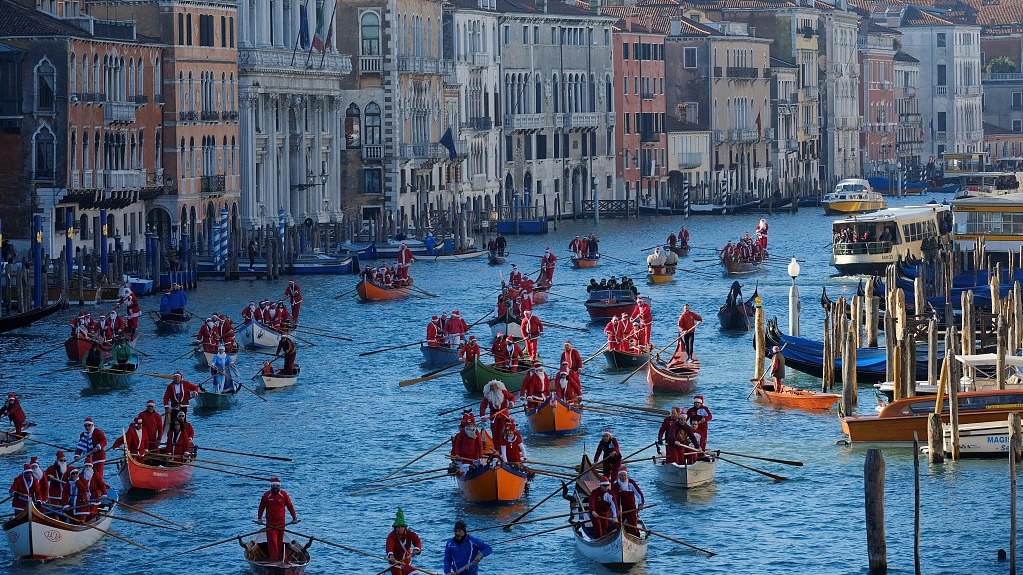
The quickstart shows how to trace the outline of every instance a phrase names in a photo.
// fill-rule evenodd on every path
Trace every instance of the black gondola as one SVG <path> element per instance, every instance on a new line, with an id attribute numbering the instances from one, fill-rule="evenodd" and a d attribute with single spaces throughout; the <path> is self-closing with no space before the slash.
<path id="1" fill-rule="evenodd" d="M 718 317 L 722 330 L 729 331 L 751 331 L 752 323 L 750 319 L 755 315 L 755 301 L 758 296 L 758 288 L 756 288 L 752 296 L 747 300 L 743 301 L 741 290 L 741 286 L 738 281 L 734 281 L 727 296 L 725 304 L 721 306 L 718 312 Z"/>
<path id="2" fill-rule="evenodd" d="M 0 316 L 0 333 L 2 333 L 29 326 L 34 322 L 46 317 L 65 307 L 65 300 L 62 293 L 57 301 L 49 305 L 34 309 L 21 313 L 3 316 Z"/>
<path id="3" fill-rule="evenodd" d="M 157 310 L 150 310 L 149 313 L 156 325 L 158 333 L 163 334 L 173 334 L 187 332 L 189 328 L 190 321 L 194 315 L 189 312 L 182 314 L 173 313 L 162 315 Z"/>

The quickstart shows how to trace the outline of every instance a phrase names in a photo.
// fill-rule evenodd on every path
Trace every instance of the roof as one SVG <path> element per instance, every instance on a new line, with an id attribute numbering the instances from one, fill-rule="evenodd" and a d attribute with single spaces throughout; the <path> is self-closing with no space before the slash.
<path id="1" fill-rule="evenodd" d="M 537 6 L 536 2 L 532 0 L 496 0 L 496 11 L 502 15 L 531 14 L 558 16 L 587 17 L 606 17 L 599 14 L 594 14 L 589 3 L 576 0 L 566 3 L 560 0 L 546 0 L 546 11 L 542 8 Z"/>
<path id="2" fill-rule="evenodd" d="M 83 29 L 11 0 L 0 0 L 0 37 L 69 37 L 92 38 L 90 34 Z"/>
<path id="3" fill-rule="evenodd" d="M 990 206 L 1006 208 L 1023 208 L 1023 193 L 1018 192 L 1009 194 L 989 195 L 987 194 L 956 199 L 952 200 L 953 210 L 960 208 L 969 208 L 983 206 Z M 999 173 L 991 173 L 995 176 Z M 969 211 L 968 209 L 962 211 Z"/>
<path id="4" fill-rule="evenodd" d="M 987 122 L 983 122 L 983 130 L 985 137 L 990 136 L 1008 135 L 1011 136 L 1023 137 L 1023 133 L 1011 130 L 998 125 Z"/>
<path id="5" fill-rule="evenodd" d="M 770 57 L 769 63 L 771 68 L 786 68 L 797 69 L 798 67 L 792 63 L 774 57 Z"/>
<path id="6" fill-rule="evenodd" d="M 876 23 L 869 18 L 865 18 L 860 28 L 861 32 L 869 34 L 881 34 L 897 36 L 903 35 L 896 29 L 881 25 Z"/>
<path id="7" fill-rule="evenodd" d="M 956 24 L 950 20 L 943 18 L 914 6 L 908 6 L 902 16 L 901 25 L 907 26 L 953 26 Z"/>
<path id="8" fill-rule="evenodd" d="M 900 50 L 895 53 L 894 58 L 895 61 L 907 62 L 914 63 L 918 63 L 921 61 L 909 54 L 901 50 Z"/>

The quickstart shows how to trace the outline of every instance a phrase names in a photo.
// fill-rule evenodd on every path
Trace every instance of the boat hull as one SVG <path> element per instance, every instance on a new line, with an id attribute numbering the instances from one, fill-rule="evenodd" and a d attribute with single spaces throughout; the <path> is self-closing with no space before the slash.
<path id="1" fill-rule="evenodd" d="M 65 342 L 65 350 L 68 361 L 75 363 L 81 363 L 92 345 L 92 341 L 87 339 L 75 337 L 69 337 Z"/>
<path id="2" fill-rule="evenodd" d="M 130 372 L 123 372 L 106 367 L 95 369 L 86 368 L 81 371 L 92 389 L 102 390 L 111 389 L 122 389 L 130 386 L 133 380 L 133 374 Z"/>
<path id="3" fill-rule="evenodd" d="M 363 279 L 358 284 L 356 289 L 361 300 L 365 302 L 382 301 L 389 301 L 407 298 L 411 293 L 411 286 L 390 288 L 381 286 Z"/>
<path id="4" fill-rule="evenodd" d="M 774 407 L 793 408 L 808 410 L 829 410 L 841 399 L 841 395 L 837 394 L 817 392 L 809 390 L 799 390 L 786 387 L 784 391 L 778 392 L 766 390 L 761 387 L 756 387 L 756 394 L 759 400 Z"/>
<path id="5" fill-rule="evenodd" d="M 420 349 L 424 359 L 423 364 L 429 367 L 436 367 L 450 365 L 459 360 L 459 349 L 443 346 L 433 346 L 421 344 Z"/>
<path id="6" fill-rule="evenodd" d="M 848 200 L 822 201 L 821 204 L 824 207 L 826 215 L 838 215 L 868 213 L 880 210 L 886 208 L 886 201 L 882 200 Z"/>
<path id="7" fill-rule="evenodd" d="M 22 313 L 16 314 L 12 314 L 0 317 L 0 333 L 1 333 L 29 326 L 34 322 L 38 321 L 56 312 L 65 307 L 65 300 L 62 293 L 54 303 Z"/>
<path id="8" fill-rule="evenodd" d="M 970 424 L 959 424 L 959 449 L 961 457 L 972 458 L 999 458 L 1006 457 L 1010 451 L 1010 440 L 1009 427 L 1007 421 L 991 421 L 993 422 Z M 952 453 L 953 442 L 951 425 L 947 424 L 943 426 L 943 447 L 946 454 Z"/>
<path id="9" fill-rule="evenodd" d="M 490 255 L 488 258 L 488 264 L 492 266 L 504 265 L 506 262 L 506 258 L 503 256 Z"/>
<path id="10" fill-rule="evenodd" d="M 188 464 L 169 467 L 154 466 L 143 463 L 128 455 L 122 463 L 118 464 L 118 475 L 125 490 L 131 490 L 150 491 L 154 492 L 180 488 L 190 482 L 193 472 L 193 466 Z"/>
<path id="11" fill-rule="evenodd" d="M 520 500 L 524 493 L 527 481 L 527 474 L 505 464 L 496 468 L 486 467 L 469 472 L 465 477 L 457 478 L 460 492 L 464 499 L 470 503 L 490 505 L 510 504 Z"/>
<path id="12" fill-rule="evenodd" d="M 279 389 L 293 386 L 296 384 L 298 375 L 282 375 L 276 374 L 274 375 L 260 375 L 261 380 L 265 389 Z"/>
<path id="13" fill-rule="evenodd" d="M 524 376 L 526 375 L 526 371 L 511 372 L 501 371 L 490 365 L 483 364 L 477 359 L 474 363 L 464 367 L 460 373 L 465 389 L 471 393 L 483 393 L 484 386 L 492 379 L 499 379 L 510 392 L 516 392 L 520 390 Z"/>
<path id="14" fill-rule="evenodd" d="M 15 431 L 13 428 L 5 431 L 0 431 L 0 453 L 0 457 L 17 453 L 24 449 L 28 441 L 24 438 L 31 435 L 24 431 L 23 432 L 24 437 L 10 441 L 12 434 L 13 436 Z"/>
<path id="15" fill-rule="evenodd" d="M 722 257 L 721 262 L 728 274 L 737 275 L 742 275 L 756 273 L 762 269 L 763 260 L 741 260 Z"/>
<path id="16" fill-rule="evenodd" d="M 531 408 L 527 406 L 526 417 L 532 432 L 542 434 L 565 434 L 577 431 L 581 423 L 582 412 L 580 408 L 569 404 L 555 397 L 549 397 L 543 402 L 538 404 Z"/>
<path id="17" fill-rule="evenodd" d="M 573 267 L 578 268 L 594 268 L 598 266 L 599 260 L 599 256 L 597 257 L 589 257 L 577 258 L 575 257 L 571 258 L 572 263 Z"/>
<path id="18" fill-rule="evenodd" d="M 264 550 L 261 546 L 266 543 L 266 533 L 263 531 L 250 538 L 248 544 L 244 546 L 244 554 L 251 571 L 256 575 L 303 575 L 311 559 L 309 553 L 298 540 L 294 539 L 291 535 L 286 533 L 283 540 L 285 547 L 286 561 L 276 562 L 269 562 Z"/>
<path id="19" fill-rule="evenodd" d="M 590 292 L 585 303 L 586 310 L 592 320 L 610 319 L 623 313 L 631 314 L 636 305 L 636 295 L 630 290 L 611 290 L 603 289 Z"/>
<path id="20" fill-rule="evenodd" d="M 700 370 L 700 365 L 698 361 L 677 365 L 661 365 L 654 361 L 650 361 L 647 366 L 647 382 L 652 392 L 681 393 L 689 393 L 695 389 L 698 375 Z"/>
<path id="21" fill-rule="evenodd" d="M 610 350 L 606 350 L 602 352 L 607 362 L 609 368 L 618 370 L 631 369 L 636 369 L 646 364 L 650 357 L 650 353 L 631 353 L 626 351 Z"/>
<path id="22" fill-rule="evenodd" d="M 649 283 L 654 284 L 659 284 L 668 283 L 674 280 L 675 276 L 675 272 L 669 273 L 657 273 L 649 272 L 647 275 L 647 279 Z"/>
<path id="23" fill-rule="evenodd" d="M 516 321 L 510 316 L 506 316 L 502 318 L 495 318 L 487 322 L 491 329 L 493 337 L 496 337 L 498 333 L 514 337 L 518 339 L 522 339 L 521 327 L 520 323 Z"/>
<path id="24" fill-rule="evenodd" d="M 8 544 L 15 559 L 23 561 L 46 561 L 74 555 L 101 541 L 113 520 L 108 511 L 89 524 L 96 529 L 83 525 L 74 525 L 45 516 L 39 508 L 30 502 L 27 511 L 5 522 L 3 526 Z M 117 491 L 111 490 L 107 495 L 112 500 L 117 498 Z"/>
<path id="25" fill-rule="evenodd" d="M 250 320 L 244 323 L 238 331 L 238 343 L 243 346 L 250 349 L 276 350 L 280 340 L 281 333 L 259 322 Z"/>
<path id="26" fill-rule="evenodd" d="M 576 478 L 575 490 L 570 500 L 571 521 L 578 551 L 582 555 L 613 570 L 626 570 L 632 566 L 645 560 L 647 553 L 647 539 L 629 534 L 620 528 L 597 539 L 591 537 L 585 525 L 590 522 L 588 506 L 588 497 L 591 491 L 598 487 L 598 473 L 585 454 L 580 465 L 585 472 Z M 639 524 L 640 533 L 646 531 L 645 525 L 640 519 Z"/>
<path id="27" fill-rule="evenodd" d="M 230 408 L 237 399 L 237 393 L 217 393 L 200 391 L 197 400 L 197 409 L 210 410 L 221 410 Z"/>
<path id="28" fill-rule="evenodd" d="M 698 460 L 692 464 L 664 463 L 664 459 L 654 457 L 654 464 L 659 480 L 666 485 L 673 487 L 678 487 L 687 489 L 697 487 L 711 483 L 714 480 L 718 459 L 704 460 Z"/>

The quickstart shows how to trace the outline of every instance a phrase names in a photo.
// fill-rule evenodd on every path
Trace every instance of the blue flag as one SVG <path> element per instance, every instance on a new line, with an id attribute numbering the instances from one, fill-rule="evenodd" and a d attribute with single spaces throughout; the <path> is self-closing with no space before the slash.
<path id="1" fill-rule="evenodd" d="M 449 126 L 439 142 L 439 143 L 445 147 L 449 153 L 449 160 L 454 161 L 457 157 L 457 153 L 451 128 Z"/>
<path id="2" fill-rule="evenodd" d="M 309 49 L 309 28 L 306 4 L 302 4 L 300 7 L 300 20 L 299 41 L 303 49 Z"/>

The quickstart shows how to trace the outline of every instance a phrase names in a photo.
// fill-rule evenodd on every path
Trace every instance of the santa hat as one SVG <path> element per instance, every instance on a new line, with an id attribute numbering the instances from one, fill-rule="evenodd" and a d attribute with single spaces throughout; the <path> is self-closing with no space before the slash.
<path id="1" fill-rule="evenodd" d="M 465 427 L 469 425 L 475 425 L 475 418 L 471 412 L 468 412 L 463 415 L 460 425 L 460 427 Z"/>
<path id="2" fill-rule="evenodd" d="M 623 466 L 620 467 L 618 471 L 618 474 L 627 473 L 628 471 L 627 467 L 623 465 Z"/>
<path id="3" fill-rule="evenodd" d="M 290 281 L 289 279 L 289 284 L 294 284 L 295 282 L 292 278 Z"/>
<path id="4" fill-rule="evenodd" d="M 611 484 L 609 480 L 606 476 L 601 475 L 599 478 L 599 485 L 603 486 L 607 485 L 608 486 Z"/>
<path id="5" fill-rule="evenodd" d="M 151 406 L 155 406 L 155 401 L 151 399 L 152 400 L 148 400 L 146 405 L 148 406 L 153 405 Z"/>
<path id="6" fill-rule="evenodd" d="M 534 368 L 538 368 L 542 367 L 542 363 L 538 361 L 534 361 L 532 364 L 533 369 Z"/>
<path id="7" fill-rule="evenodd" d="M 778 346 L 773 346 L 772 351 L 772 352 L 776 353 L 780 351 L 780 347 Z"/>
<path id="8" fill-rule="evenodd" d="M 439 316 L 435 315 L 430 319 L 433 321 L 435 321 L 439 320 Z"/>
<path id="9" fill-rule="evenodd" d="M 460 316 L 460 315 L 459 311 L 456 310 L 451 313 L 452 317 L 456 317 Z"/>
<path id="10" fill-rule="evenodd" d="M 34 466 L 38 466 L 38 456 L 32 456 L 30 460 L 30 465 Z"/>
<path id="11" fill-rule="evenodd" d="M 58 459 L 65 458 L 66 456 L 64 452 L 59 450 L 56 453 L 56 458 Z"/>
<path id="12" fill-rule="evenodd" d="M 178 371 L 175 371 L 173 375 L 175 376 L 182 377 L 184 376 L 182 374 L 179 369 Z"/>
<path id="13" fill-rule="evenodd" d="M 274 477 L 270 479 L 271 486 L 275 485 L 279 487 L 281 484 L 280 478 Z"/>
<path id="14" fill-rule="evenodd" d="M 611 428 L 608 427 L 603 430 L 603 434 L 608 435 L 612 435 L 612 433 Z"/>
<path id="15" fill-rule="evenodd" d="M 408 526 L 402 509 L 399 507 L 397 510 L 394 521 L 392 525 L 394 527 L 406 527 Z"/>
<path id="16" fill-rule="evenodd" d="M 26 462 L 23 466 L 23 472 L 30 473 L 32 472 L 31 465 L 27 463 Z"/>
<path id="17" fill-rule="evenodd" d="M 470 335 L 469 338 L 470 341 L 475 341 L 476 339 L 477 338 L 473 335 Z"/>
<path id="18" fill-rule="evenodd" d="M 698 395 L 694 397 L 694 402 L 704 403 L 704 398 L 702 395 Z"/>
<path id="19" fill-rule="evenodd" d="M 84 461 L 84 465 L 87 466 L 93 466 L 93 460 L 91 457 L 87 457 Z"/>
<path id="20" fill-rule="evenodd" d="M 517 267 L 516 264 L 512 263 L 514 264 L 511 264 L 512 269 L 513 268 L 516 268 Z"/>
<path id="21" fill-rule="evenodd" d="M 143 423 L 143 419 L 141 418 L 137 418 L 134 423 L 141 424 Z"/>
<path id="22" fill-rule="evenodd" d="M 548 248 L 547 246 L 545 249 L 546 252 L 549 252 L 550 250 L 549 246 Z"/>
<path id="23" fill-rule="evenodd" d="M 16 395 L 14 392 L 10 392 L 7 394 L 7 398 L 10 399 L 16 399 Z"/>
<path id="24" fill-rule="evenodd" d="M 504 337 L 503 333 L 499 331 L 500 332 L 497 332 L 495 336 L 496 338 L 500 338 Z"/>
<path id="25" fill-rule="evenodd" d="M 525 310 L 524 312 L 523 310 L 523 315 L 528 316 L 532 315 L 531 314 L 531 310 Z"/>
<path id="26" fill-rule="evenodd" d="M 86 425 L 90 425 L 94 423 L 92 418 L 90 417 L 86 417 L 84 420 L 84 424 Z"/>
<path id="27" fill-rule="evenodd" d="M 77 468 L 73 468 L 72 466 L 69 471 L 69 475 L 74 476 L 76 476 L 80 474 L 80 470 Z"/>
<path id="28" fill-rule="evenodd" d="M 250 300 L 249 305 L 251 306 L 255 305 L 255 301 L 254 300 Z"/>
<path id="29" fill-rule="evenodd" d="M 566 339 L 565 342 L 565 344 L 571 344 L 571 340 L 570 339 Z"/>
<path id="30" fill-rule="evenodd" d="M 566 361 L 562 361 L 560 365 L 568 365 L 568 362 Z"/>

